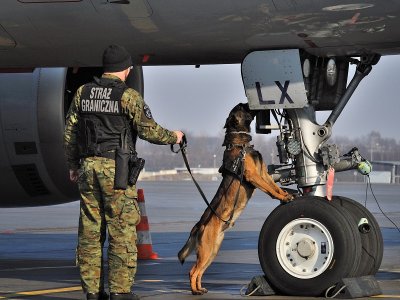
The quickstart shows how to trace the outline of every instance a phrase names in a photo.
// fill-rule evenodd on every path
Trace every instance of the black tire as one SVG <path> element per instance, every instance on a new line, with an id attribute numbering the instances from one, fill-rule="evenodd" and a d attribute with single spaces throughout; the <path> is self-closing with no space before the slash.
<path id="1" fill-rule="evenodd" d="M 355 277 L 369 275 L 375 275 L 378 271 L 382 261 L 383 255 L 383 240 L 380 228 L 375 218 L 369 210 L 356 201 L 345 197 L 338 196 L 334 196 L 332 200 L 333 204 L 349 212 L 352 216 L 354 222 L 353 225 L 354 229 L 359 233 L 361 240 L 361 259 L 360 264 L 354 275 Z M 360 232 L 358 229 L 358 224 L 362 217 L 368 219 L 369 232 Z"/>
<path id="2" fill-rule="evenodd" d="M 285 295 L 312 296 L 320 296 L 331 286 L 337 283 L 343 278 L 347 277 L 359 266 L 361 255 L 361 245 L 360 236 L 352 230 L 351 224 L 340 210 L 324 198 L 308 196 L 299 198 L 290 203 L 279 206 L 268 216 L 262 228 L 259 239 L 258 251 L 261 266 L 269 283 L 277 292 Z M 317 256 L 326 259 L 329 255 L 331 258 L 322 263 L 321 268 L 314 268 L 315 273 L 312 278 L 306 278 L 297 273 L 289 274 L 291 267 L 283 266 L 285 262 L 289 263 L 291 253 L 298 256 L 292 245 L 283 247 L 288 247 L 287 251 L 295 251 L 288 254 L 286 260 L 285 255 L 280 254 L 278 259 L 277 249 L 279 244 L 278 238 L 281 232 L 284 233 L 292 224 L 304 222 L 312 224 L 322 224 L 328 232 L 320 231 L 324 236 L 330 236 L 334 250 L 325 254 L 322 249 L 323 245 L 317 245 L 318 252 Z M 309 230 L 319 233 L 318 225 Z M 308 262 L 308 258 L 303 261 Z M 297 265 L 300 269 L 302 265 Z M 282 265 L 279 259 L 283 261 Z"/>

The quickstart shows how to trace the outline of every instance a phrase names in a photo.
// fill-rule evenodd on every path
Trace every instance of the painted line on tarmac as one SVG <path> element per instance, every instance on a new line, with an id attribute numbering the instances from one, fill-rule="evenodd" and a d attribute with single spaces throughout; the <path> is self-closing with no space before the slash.
<path id="1" fill-rule="evenodd" d="M 40 267 L 22 268 L 14 268 L 4 269 L 0 270 L 0 272 L 18 271 L 31 271 L 38 270 L 55 269 L 67 269 L 74 268 L 72 269 L 78 268 L 75 266 L 54 266 L 50 267 Z"/>
<path id="2" fill-rule="evenodd" d="M 373 298 L 379 298 L 392 299 L 396 298 L 400 299 L 400 295 L 378 295 L 374 296 L 370 296 Z"/>
<path id="3" fill-rule="evenodd" d="M 164 282 L 164 280 L 149 279 L 147 280 L 141 280 L 136 282 L 152 283 L 159 282 Z"/>
<path id="4" fill-rule="evenodd" d="M 41 290 L 29 291 L 19 292 L 11 294 L 8 294 L 4 296 L 0 296 L 0 299 L 7 299 L 11 298 L 18 296 L 37 296 L 42 295 L 59 293 L 66 292 L 81 291 L 83 287 L 79 286 L 75 286 L 71 287 L 60 288 Z"/>

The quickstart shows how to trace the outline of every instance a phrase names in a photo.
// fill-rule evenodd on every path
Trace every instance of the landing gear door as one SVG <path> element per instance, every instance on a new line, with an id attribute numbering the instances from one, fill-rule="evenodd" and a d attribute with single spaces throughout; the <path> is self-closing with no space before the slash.
<path id="1" fill-rule="evenodd" d="M 299 50 L 294 49 L 288 50 L 256 51 L 248 54 L 242 63 L 242 77 L 250 109 L 254 110 L 277 109 L 282 109 L 303 108 L 308 104 L 301 66 Z"/>

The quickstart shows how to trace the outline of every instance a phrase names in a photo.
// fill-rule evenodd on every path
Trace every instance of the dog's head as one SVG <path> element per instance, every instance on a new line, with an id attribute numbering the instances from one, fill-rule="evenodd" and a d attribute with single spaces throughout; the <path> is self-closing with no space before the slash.
<path id="1" fill-rule="evenodd" d="M 225 128 L 227 133 L 232 132 L 240 132 L 238 131 L 251 132 L 250 125 L 253 120 L 255 115 L 249 108 L 248 103 L 240 103 L 234 107 L 229 114 L 224 127 Z"/>

